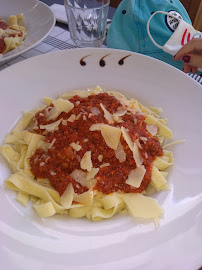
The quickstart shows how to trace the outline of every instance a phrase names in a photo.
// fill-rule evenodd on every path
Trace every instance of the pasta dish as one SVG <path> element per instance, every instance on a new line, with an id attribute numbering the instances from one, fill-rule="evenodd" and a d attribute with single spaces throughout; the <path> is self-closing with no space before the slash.
<path id="1" fill-rule="evenodd" d="M 23 23 L 23 16 L 22 14 L 18 14 L 20 15 L 14 16 L 13 15 L 9 17 L 8 23 L 5 21 L 0 19 L 0 57 L 2 53 L 3 54 L 4 54 L 14 49 L 23 43 L 24 40 L 27 34 L 27 31 Z"/>
<path id="2" fill-rule="evenodd" d="M 147 107 L 134 99 L 128 99 L 119 92 L 103 91 L 98 85 L 95 89 L 83 91 L 75 91 L 63 94 L 57 99 L 45 98 L 46 104 L 25 114 L 10 133 L 5 137 L 4 144 L 0 146 L 0 152 L 7 161 L 12 171 L 11 175 L 5 181 L 5 186 L 17 192 L 17 200 L 27 207 L 29 199 L 33 202 L 33 206 L 40 217 L 48 217 L 57 214 L 67 214 L 74 218 L 86 217 L 94 221 L 111 217 L 120 212 L 127 212 L 134 217 L 155 220 L 164 213 L 158 201 L 150 196 L 153 191 L 160 191 L 168 188 L 166 179 L 167 175 L 166 169 L 173 164 L 173 156 L 171 151 L 167 151 L 163 146 L 165 137 L 172 139 L 172 132 L 167 126 L 167 120 L 160 117 L 161 108 Z"/>

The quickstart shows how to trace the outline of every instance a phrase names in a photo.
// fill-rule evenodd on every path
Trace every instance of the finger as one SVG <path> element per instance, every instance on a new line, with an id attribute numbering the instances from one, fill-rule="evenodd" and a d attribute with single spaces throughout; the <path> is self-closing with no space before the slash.
<path id="1" fill-rule="evenodd" d="M 190 72 L 191 72 L 192 67 L 189 65 L 185 63 L 183 63 L 183 72 L 187 73 Z"/>
<path id="2" fill-rule="evenodd" d="M 202 66 L 202 56 L 193 54 L 187 54 L 183 56 L 181 60 L 184 61 L 182 62 L 190 65 L 192 65 L 190 66 L 201 68 Z"/>
<path id="3" fill-rule="evenodd" d="M 195 73 L 196 72 L 198 68 L 196 67 L 192 67 L 191 70 L 192 73 Z"/>
<path id="4" fill-rule="evenodd" d="M 188 54 L 195 50 L 200 51 L 202 51 L 202 38 L 196 38 L 198 39 L 193 39 L 183 46 L 177 53 L 173 58 L 174 61 L 177 61 L 181 59 L 184 54 Z"/>

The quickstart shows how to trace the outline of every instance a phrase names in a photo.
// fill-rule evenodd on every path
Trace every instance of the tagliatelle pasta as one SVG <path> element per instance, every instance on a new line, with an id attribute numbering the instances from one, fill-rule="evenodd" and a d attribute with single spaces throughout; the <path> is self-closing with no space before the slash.
<path id="1" fill-rule="evenodd" d="M 144 106 L 134 99 L 129 99 L 117 92 L 103 91 L 99 86 L 92 90 L 71 92 L 63 94 L 56 100 L 45 98 L 46 105 L 26 113 L 4 140 L 4 144 L 0 146 L 0 152 L 7 161 L 13 173 L 5 181 L 5 185 L 9 188 L 17 191 L 17 200 L 26 206 L 31 199 L 34 208 L 40 217 L 48 217 L 57 214 L 67 214 L 74 218 L 86 217 L 94 221 L 109 218 L 122 211 L 128 211 L 133 217 L 157 220 L 163 212 L 156 199 L 149 197 L 151 190 L 161 191 L 168 188 L 166 177 L 168 173 L 164 171 L 173 164 L 173 156 L 171 151 L 163 149 L 164 138 L 172 138 L 172 132 L 166 125 L 166 120 L 160 118 L 161 109 Z"/>
<path id="2" fill-rule="evenodd" d="M 14 49 L 23 43 L 24 39 L 25 39 L 27 34 L 27 30 L 25 26 L 24 27 L 23 19 L 24 15 L 20 14 L 16 16 L 13 15 L 9 17 L 8 22 L 8 23 L 5 21 L 0 19 L 0 56 Z"/>

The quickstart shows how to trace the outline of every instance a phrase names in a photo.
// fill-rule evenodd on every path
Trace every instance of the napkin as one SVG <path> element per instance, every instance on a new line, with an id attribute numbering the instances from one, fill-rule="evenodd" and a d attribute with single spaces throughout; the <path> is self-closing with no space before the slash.
<path id="1" fill-rule="evenodd" d="M 50 6 L 51 9 L 55 15 L 57 23 L 58 22 L 59 22 L 67 24 L 67 18 L 65 9 L 64 5 L 56 4 L 52 4 L 54 5 Z"/>

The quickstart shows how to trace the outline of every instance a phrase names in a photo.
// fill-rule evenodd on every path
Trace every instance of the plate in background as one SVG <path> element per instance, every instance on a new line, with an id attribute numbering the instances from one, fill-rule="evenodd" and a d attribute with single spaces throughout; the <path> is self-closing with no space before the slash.
<path id="1" fill-rule="evenodd" d="M 24 23 L 26 27 L 28 32 L 23 44 L 12 50 L 2 55 L 0 59 L 0 65 L 7 61 L 12 59 L 34 47 L 42 41 L 51 31 L 55 24 L 55 17 L 53 13 L 49 7 L 45 4 L 39 1 L 35 0 L 0 0 L 0 19 L 3 19 L 7 21 L 10 15 L 16 15 L 22 13 L 24 16 Z"/>

